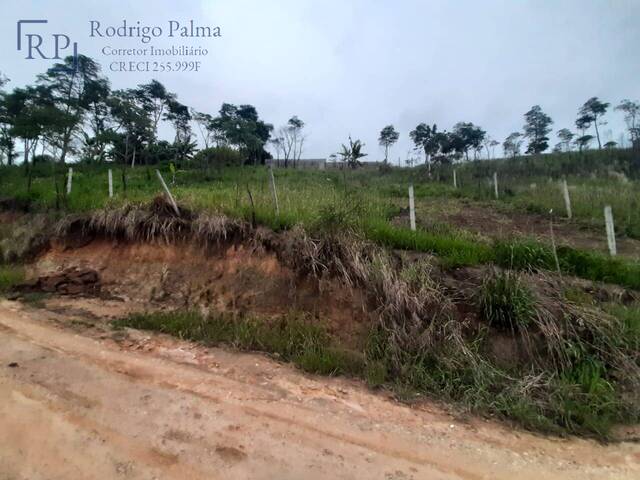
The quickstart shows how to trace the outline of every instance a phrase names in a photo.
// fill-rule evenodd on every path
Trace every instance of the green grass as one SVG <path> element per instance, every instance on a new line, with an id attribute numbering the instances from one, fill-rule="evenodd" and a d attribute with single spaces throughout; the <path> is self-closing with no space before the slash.
<path id="1" fill-rule="evenodd" d="M 1 295 L 10 291 L 12 287 L 21 283 L 24 282 L 25 276 L 24 268 L 20 265 L 6 264 L 0 264 L 0 295 Z"/>
<path id="2" fill-rule="evenodd" d="M 392 361 L 382 339 L 379 348 L 384 354 L 366 358 L 368 362 L 385 366 L 385 378 L 392 379 L 394 389 L 402 399 L 409 401 L 425 395 L 456 403 L 460 407 L 476 412 L 514 421 L 531 430 L 563 435 L 567 433 L 591 436 L 601 439 L 609 439 L 611 428 L 617 424 L 633 424 L 640 420 L 640 412 L 637 405 L 622 399 L 622 389 L 611 376 L 603 363 L 593 358 L 587 357 L 551 379 L 547 385 L 536 385 L 536 376 L 529 376 L 533 372 L 515 364 L 511 369 L 498 368 L 485 360 L 471 365 L 463 359 L 450 356 L 445 351 L 425 352 L 421 355 L 405 355 L 402 359 L 400 369 L 391 370 Z M 471 345 L 481 349 L 484 342 L 481 335 Z M 375 385 L 382 380 L 371 381 L 367 375 L 368 383 Z"/>
<path id="3" fill-rule="evenodd" d="M 114 327 L 119 328 L 125 327 L 163 332 L 182 339 L 201 342 L 209 346 L 224 344 L 242 350 L 268 352 L 285 361 L 289 361 L 308 372 L 329 375 L 343 374 L 358 375 L 364 370 L 364 359 L 356 353 L 333 345 L 330 337 L 324 328 L 298 315 L 292 314 L 275 321 L 246 317 L 235 318 L 231 315 L 218 314 L 205 317 L 193 311 L 177 311 L 173 312 L 136 314 L 113 322 Z"/>
<path id="4" fill-rule="evenodd" d="M 182 339 L 200 342 L 209 346 L 225 345 L 241 350 L 266 352 L 307 372 L 325 375 L 347 375 L 361 378 L 372 388 L 386 386 L 394 390 L 399 399 L 410 401 L 425 395 L 452 401 L 469 410 L 514 420 L 527 428 L 560 434 L 570 432 L 606 438 L 612 425 L 638 419 L 636 410 L 630 410 L 621 400 L 616 384 L 609 376 L 606 364 L 577 348 L 574 364 L 552 379 L 543 398 L 537 398 L 523 369 L 502 370 L 483 362 L 471 365 L 447 350 L 427 351 L 420 353 L 394 351 L 389 340 L 389 332 L 373 327 L 362 351 L 344 348 L 323 326 L 300 315 L 292 314 L 274 320 L 254 317 L 236 317 L 226 314 L 213 314 L 206 317 L 192 311 L 174 311 L 169 312 L 136 314 L 113 322 L 115 328 L 127 327 L 170 334 Z M 504 285 L 489 287 L 493 290 L 488 294 L 494 302 L 492 312 L 502 309 L 503 315 L 514 315 L 508 321 L 502 318 L 503 325 L 509 322 L 524 325 L 521 321 L 531 313 L 530 297 L 511 276 Z M 623 311 L 628 327 L 637 333 L 640 323 L 637 309 L 632 312 Z M 481 353 L 487 336 L 482 333 L 469 343 L 469 348 Z M 505 300 L 515 302 L 524 308 L 506 311 Z"/>
<path id="5" fill-rule="evenodd" d="M 629 305 L 624 305 L 617 303 L 609 303 L 603 306 L 605 310 L 616 317 L 621 321 L 623 328 L 621 333 L 621 337 L 626 345 L 637 352 L 640 352 L 640 302 L 636 302 Z"/>
<path id="6" fill-rule="evenodd" d="M 300 224 L 313 233 L 326 233 L 350 231 L 389 248 L 431 253 L 439 257 L 444 267 L 493 263 L 507 268 L 557 270 L 549 245 L 521 239 L 491 243 L 454 229 L 436 225 L 413 232 L 406 227 L 396 226 L 390 221 L 407 202 L 407 184 L 414 183 L 417 198 L 441 198 L 449 196 L 474 196 L 476 187 L 491 192 L 480 175 L 491 170 L 484 162 L 460 166 L 461 188 L 456 190 L 446 183 L 446 170 L 427 181 L 422 170 L 394 170 L 385 174 L 374 169 L 311 171 L 277 169 L 275 173 L 280 211 L 276 214 L 269 184 L 268 170 L 263 167 L 236 167 L 206 171 L 184 165 L 178 168 L 175 185 L 170 186 L 177 201 L 185 207 L 196 211 L 205 210 L 256 222 L 278 231 Z M 107 165 L 74 165 L 73 193 L 56 198 L 53 179 L 54 171 L 57 176 L 60 191 L 64 191 L 65 168 L 43 164 L 34 169 L 31 191 L 28 191 L 23 167 L 0 167 L 0 188 L 12 197 L 30 200 L 35 208 L 43 210 L 60 209 L 73 212 L 86 212 L 109 205 L 117 206 L 130 201 L 147 202 L 162 190 L 154 174 L 155 167 L 126 168 L 127 188 L 125 193 L 121 179 L 121 167 L 114 167 L 115 199 L 107 199 Z M 610 258 L 596 253 L 561 247 L 558 252 L 562 273 L 591 280 L 615 283 L 631 288 L 640 289 L 640 262 Z M 626 230 L 633 229 L 640 211 L 637 185 L 632 183 L 623 188 L 612 180 L 600 180 L 604 194 L 596 210 L 605 202 L 613 203 L 616 219 L 628 218 L 627 224 L 618 223 L 619 228 Z M 501 205 L 514 199 L 528 199 L 530 177 L 518 178 L 506 186 L 513 194 L 495 205 Z M 555 202 L 562 202 L 557 182 L 549 186 L 555 193 L 541 189 L 540 199 L 551 199 Z M 580 212 L 580 204 L 594 206 L 593 198 L 586 198 L 574 204 L 574 212 Z M 629 197 L 625 207 L 617 210 L 613 201 Z M 166 179 L 170 179 L 169 166 L 158 165 Z M 503 163 L 493 165 L 513 172 Z M 575 178 L 586 184 L 597 180 Z M 543 211 L 550 205 L 535 203 Z M 253 197 L 253 207 L 249 201 L 248 189 Z"/>
<path id="7" fill-rule="evenodd" d="M 581 251 L 567 246 L 560 246 L 557 251 L 560 267 L 562 273 L 590 280 L 616 284 L 635 289 L 640 289 L 640 263 L 613 258 L 594 252 Z M 493 263 L 502 267 L 523 270 L 545 270 L 556 271 L 555 261 L 551 247 L 534 241 L 522 240 L 503 241 L 499 240 L 493 244 Z"/>
<path id="8" fill-rule="evenodd" d="M 491 261 L 491 247 L 487 245 L 450 235 L 434 234 L 424 230 L 412 231 L 408 228 L 396 227 L 384 221 L 372 221 L 365 226 L 366 237 L 379 244 L 392 248 L 432 253 L 441 257 L 445 264 L 449 266 L 474 265 Z"/>

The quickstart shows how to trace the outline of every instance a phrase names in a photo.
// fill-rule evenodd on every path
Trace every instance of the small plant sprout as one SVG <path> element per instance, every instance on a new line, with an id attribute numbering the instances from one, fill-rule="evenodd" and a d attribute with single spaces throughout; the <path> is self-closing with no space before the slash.
<path id="1" fill-rule="evenodd" d="M 176 168 L 173 162 L 170 162 L 169 166 L 170 172 L 172 175 L 172 183 L 171 181 L 172 186 L 175 185 L 176 175 Z"/>

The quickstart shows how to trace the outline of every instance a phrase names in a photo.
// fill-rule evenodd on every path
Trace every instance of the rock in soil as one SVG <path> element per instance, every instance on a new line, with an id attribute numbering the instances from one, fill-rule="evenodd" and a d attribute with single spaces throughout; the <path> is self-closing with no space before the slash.
<path id="1" fill-rule="evenodd" d="M 55 293 L 63 295 L 92 294 L 99 293 L 101 285 L 98 272 L 92 269 L 84 268 L 70 268 L 62 271 L 41 276 L 30 282 L 17 286 L 16 290 L 21 293 L 43 292 L 48 293 Z"/>

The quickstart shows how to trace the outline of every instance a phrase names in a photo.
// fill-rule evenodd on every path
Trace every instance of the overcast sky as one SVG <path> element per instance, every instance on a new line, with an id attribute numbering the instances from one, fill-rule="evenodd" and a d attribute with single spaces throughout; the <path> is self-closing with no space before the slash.
<path id="1" fill-rule="evenodd" d="M 308 137 L 304 157 L 325 157 L 336 151 L 349 135 L 364 140 L 370 160 L 381 159 L 384 153 L 376 142 L 380 129 L 392 123 L 402 136 L 390 155 L 393 160 L 406 157 L 411 145 L 408 132 L 421 122 L 437 123 L 440 129 L 450 129 L 456 121 L 471 121 L 485 128 L 499 142 L 510 132 L 522 129 L 523 114 L 536 103 L 554 119 L 553 146 L 558 128 L 573 127 L 578 107 L 593 95 L 616 105 L 622 98 L 640 99 L 640 0 L 439 1 L 415 0 L 253 0 L 183 1 L 155 0 L 117 1 L 76 0 L 54 1 L 2 1 L 0 71 L 11 79 L 10 87 L 29 83 L 53 62 L 48 60 L 24 60 L 25 53 L 16 51 L 16 21 L 20 19 L 48 19 L 48 26 L 33 31 L 65 33 L 78 42 L 79 52 L 100 61 L 114 88 L 124 88 L 156 78 L 177 94 L 180 101 L 203 112 L 216 113 L 222 102 L 255 104 L 262 118 L 278 127 L 294 114 L 306 122 Z M 106 57 L 102 47 L 139 48 L 147 46 L 164 47 L 181 45 L 208 48 L 208 56 L 187 58 L 204 62 L 200 73 L 122 73 L 109 71 L 108 64 L 123 57 Z M 103 26 L 139 23 L 168 30 L 169 19 L 186 24 L 191 18 L 199 26 L 221 26 L 221 39 L 158 38 L 145 45 L 137 38 L 115 39 L 90 38 L 90 20 L 99 21 Z M 625 128 L 620 112 L 609 111 L 603 137 L 618 141 Z M 168 138 L 172 134 L 166 126 L 162 131 Z M 132 57 L 126 60 L 158 60 Z"/>

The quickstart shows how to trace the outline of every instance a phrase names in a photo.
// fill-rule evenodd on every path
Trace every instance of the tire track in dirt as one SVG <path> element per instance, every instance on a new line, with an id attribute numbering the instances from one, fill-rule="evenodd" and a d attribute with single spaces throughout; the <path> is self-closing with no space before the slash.
<path id="1" fill-rule="evenodd" d="M 94 472 L 93 478 L 107 478 L 114 470 L 118 473 L 126 473 L 130 462 L 135 460 L 138 470 L 142 464 L 145 474 L 162 475 L 162 478 L 179 479 L 213 479 L 218 478 L 193 469 L 189 465 L 179 464 L 177 456 L 154 448 L 149 448 L 124 435 L 104 424 L 95 422 L 66 408 L 53 392 L 46 389 L 0 379 L 1 391 L 10 392 L 12 399 L 2 398 L 0 405 L 0 417 L 4 418 L 0 442 L 8 450 L 13 450 L 12 455 L 16 456 L 28 449 L 34 452 L 44 450 L 45 444 L 32 443 L 34 438 L 56 439 L 56 443 L 67 448 L 74 448 L 73 443 L 67 437 L 74 432 L 81 431 L 88 439 L 83 445 L 87 445 L 92 437 L 99 436 L 99 443 L 108 443 L 109 451 L 96 452 L 92 455 L 75 455 L 71 457 L 75 463 L 72 467 L 62 466 L 54 461 L 47 462 L 47 478 L 70 475 L 69 469 L 79 469 L 84 476 L 88 472 Z M 8 399 L 13 406 L 17 405 L 22 418 L 48 418 L 38 425 L 29 421 L 29 439 L 20 439 L 16 432 L 25 427 L 17 416 L 15 407 L 10 411 L 4 411 L 9 403 Z M 96 465 L 96 457 L 108 458 L 112 456 L 112 465 Z M 134 478 L 146 478 L 143 474 Z M 72 476 L 68 478 L 81 478 Z"/>
<path id="2" fill-rule="evenodd" d="M 415 452 L 411 444 L 403 444 L 401 448 L 394 448 L 386 445 L 384 435 L 374 441 L 370 438 L 378 435 L 370 432 L 367 439 L 342 432 L 329 430 L 305 421 L 302 417 L 310 413 L 309 408 L 299 413 L 298 406 L 287 405 L 286 414 L 280 414 L 269 409 L 248 405 L 239 405 L 229 397 L 225 398 L 212 394 L 212 390 L 222 389 L 228 391 L 247 389 L 248 385 L 217 376 L 214 386 L 206 379 L 202 380 L 202 372 L 187 365 L 163 365 L 161 371 L 156 366 L 145 364 L 145 359 L 135 358 L 122 359 L 123 353 L 106 350 L 102 350 L 95 356 L 95 346 L 86 343 L 96 343 L 91 339 L 81 338 L 35 324 L 23 317 L 20 324 L 4 317 L 0 320 L 6 328 L 11 329 L 16 336 L 59 353 L 81 359 L 108 370 L 125 375 L 135 381 L 141 381 L 165 388 L 170 388 L 196 395 L 208 400 L 259 418 L 263 417 L 289 427 L 296 427 L 299 435 L 303 436 L 299 430 L 306 431 L 305 440 L 310 441 L 307 432 L 327 437 L 333 441 L 346 443 L 390 457 L 394 457 L 413 463 L 434 468 L 444 474 L 455 474 L 459 479 L 478 480 L 484 477 L 466 470 Z M 253 394 L 250 398 L 243 398 L 245 402 L 251 402 L 251 398 L 259 398 Z M 253 390 L 256 386 L 248 386 Z M 180 381 L 172 380 L 179 377 Z"/>
<path id="3" fill-rule="evenodd" d="M 206 371 L 193 365 L 178 363 L 146 353 L 123 351 L 116 345 L 76 335 L 48 324 L 43 313 L 22 311 L 12 303 L 0 303 L 0 336 L 22 342 L 18 351 L 27 350 L 23 343 L 58 355 L 57 364 L 67 362 L 72 373 L 71 363 L 90 367 L 104 376 L 117 376 L 118 382 L 147 389 L 159 399 L 169 398 L 177 404 L 185 402 L 184 395 L 200 399 L 207 411 L 213 410 L 237 423 L 223 435 L 217 432 L 215 438 L 224 442 L 216 444 L 199 439 L 197 451 L 211 450 L 225 465 L 251 463 L 253 468 L 282 473 L 294 467 L 285 464 L 294 462 L 307 478 L 322 478 L 332 474 L 336 478 L 359 478 L 360 474 L 349 476 L 346 467 L 372 472 L 370 478 L 453 478 L 474 480 L 484 478 L 512 478 L 516 471 L 521 479 L 551 478 L 604 478 L 633 478 L 633 472 L 638 473 L 638 456 L 629 460 L 629 452 L 639 452 L 628 448 L 620 453 L 605 449 L 585 458 L 587 468 L 563 460 L 560 452 L 546 464 L 533 463 L 524 471 L 513 460 L 513 454 L 520 446 L 498 448 L 481 435 L 444 432 L 425 423 L 424 428 L 438 440 L 425 442 L 414 436 L 400 435 L 391 428 L 378 430 L 357 428 L 368 415 L 351 408 L 350 423 L 331 411 L 325 411 L 312 402 L 302 403 L 284 394 L 275 394 L 271 387 L 230 378 L 218 372 Z M 53 415 L 62 416 L 82 431 L 98 431 L 117 452 L 124 451 L 139 464 L 160 468 L 169 476 L 173 468 L 188 475 L 181 478 L 201 478 L 200 465 L 189 456 L 190 463 L 169 453 L 151 449 L 119 431 L 118 426 L 112 428 L 73 410 L 104 410 L 109 398 L 94 398 L 99 392 L 77 392 L 78 386 L 69 384 L 72 378 L 57 383 L 55 378 L 31 378 L 0 387 L 15 390 L 17 395 L 45 403 Z M 247 459 L 244 451 L 227 445 L 247 440 L 260 445 L 262 453 Z M 191 434 L 173 426 L 163 438 L 182 443 Z M 326 457 L 315 460 L 324 473 L 316 477 L 304 469 L 311 466 L 309 457 L 320 453 Z M 250 476 L 234 467 L 221 478 L 273 478 L 268 476 Z M 591 444 L 579 440 L 573 449 L 576 455 L 588 454 Z M 606 465 L 607 458 L 616 464 L 611 473 Z M 247 433 L 240 428 L 243 422 L 252 428 Z M 349 408 L 348 401 L 341 408 Z M 368 459 L 375 453 L 376 460 Z"/>

